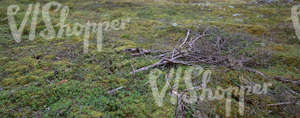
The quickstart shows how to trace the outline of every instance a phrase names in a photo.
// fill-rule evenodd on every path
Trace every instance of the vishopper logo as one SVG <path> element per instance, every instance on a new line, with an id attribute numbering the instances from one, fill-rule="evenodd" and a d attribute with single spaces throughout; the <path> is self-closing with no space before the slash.
<path id="1" fill-rule="evenodd" d="M 232 95 L 239 96 L 239 114 L 243 117 L 245 107 L 244 103 L 245 99 L 245 95 L 254 94 L 266 94 L 268 87 L 272 85 L 271 83 L 257 84 L 253 86 L 227 87 L 227 88 L 217 87 L 213 93 L 212 88 L 207 88 L 207 85 L 210 81 L 211 76 L 212 72 L 209 70 L 205 70 L 201 67 L 190 67 L 184 70 L 180 66 L 177 70 L 171 69 L 169 73 L 165 77 L 166 83 L 162 88 L 160 92 L 159 92 L 157 84 L 157 79 L 164 76 L 160 70 L 156 69 L 149 74 L 149 79 L 150 85 L 154 99 L 158 106 L 163 106 L 163 101 L 167 91 L 170 89 L 170 102 L 175 105 L 175 104 L 183 102 L 190 104 L 194 103 L 199 100 L 202 101 L 206 100 L 210 101 L 219 100 L 225 99 L 226 103 L 225 104 L 225 108 L 226 112 L 225 113 L 226 117 L 229 117 L 231 113 L 231 109 Z M 193 87 L 192 78 L 199 78 L 202 74 L 202 82 L 200 86 Z M 178 89 L 180 81 L 183 79 L 187 89 L 179 91 Z M 202 90 L 200 95 L 198 97 L 198 92 L 195 90 Z M 173 86 L 170 85 L 171 81 L 175 82 Z"/>
<path id="2" fill-rule="evenodd" d="M 110 22 L 91 23 L 89 20 L 86 24 L 74 23 L 73 27 L 70 28 L 71 24 L 66 24 L 66 20 L 69 14 L 70 10 L 68 6 L 64 6 L 57 2 L 50 2 L 41 7 L 40 3 L 33 4 L 29 4 L 27 10 L 23 19 L 18 29 L 15 17 L 21 8 L 17 5 L 10 5 L 7 10 L 8 20 L 9 25 L 12 35 L 16 42 L 21 42 L 23 32 L 26 25 L 29 19 L 30 14 L 32 16 L 29 36 L 29 40 L 33 41 L 36 36 L 36 30 L 38 22 L 39 14 L 41 13 L 43 21 L 47 28 L 38 33 L 42 38 L 50 40 L 50 39 L 67 37 L 74 36 L 79 36 L 83 35 L 84 53 L 88 53 L 89 40 L 91 33 L 96 33 L 97 41 L 97 48 L 100 52 L 102 48 L 103 36 L 103 31 L 118 30 L 125 30 L 126 23 L 130 22 L 130 19 L 117 19 Z M 50 14 L 52 11 L 54 8 L 53 12 L 60 12 L 59 24 L 53 25 L 52 20 Z M 59 27 L 58 33 L 55 32 L 55 27 Z"/>
<path id="3" fill-rule="evenodd" d="M 298 40 L 300 40 L 300 26 L 299 22 L 300 8 L 299 10 L 300 6 L 300 5 L 296 5 L 292 7 L 291 12 L 291 17 L 293 24 L 293 25 L 295 29 L 296 37 L 297 35 Z"/>

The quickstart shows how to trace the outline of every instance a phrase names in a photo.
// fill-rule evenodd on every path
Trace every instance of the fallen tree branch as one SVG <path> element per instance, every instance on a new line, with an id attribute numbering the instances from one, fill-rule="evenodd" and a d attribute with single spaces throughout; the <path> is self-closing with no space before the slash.
<path id="1" fill-rule="evenodd" d="M 200 64 L 202 63 L 214 65 L 222 65 L 230 68 L 237 69 L 241 69 L 245 68 L 247 71 L 256 73 L 264 77 L 266 76 L 263 73 L 251 68 L 243 67 L 250 61 L 251 61 L 250 57 L 241 57 L 239 54 L 240 59 L 236 59 L 234 55 L 235 55 L 234 51 L 245 47 L 240 45 L 238 41 L 242 40 L 236 40 L 227 38 L 223 38 L 217 34 L 218 30 L 216 27 L 207 27 L 202 33 L 196 32 L 191 32 L 191 30 L 188 30 L 184 39 L 177 42 L 172 51 L 168 51 L 158 56 L 158 58 L 161 60 L 153 64 L 143 67 L 130 73 L 136 73 L 160 66 L 172 63 L 173 64 L 181 64 L 190 66 L 194 64 Z M 136 53 L 139 55 L 149 54 L 154 52 L 150 50 L 140 49 L 128 49 L 127 52 Z"/>
<path id="2" fill-rule="evenodd" d="M 111 94 L 112 94 L 119 90 L 125 88 L 122 86 L 120 87 L 119 87 L 115 89 L 111 90 L 106 93 Z"/>
<path id="3" fill-rule="evenodd" d="M 138 72 L 145 71 L 158 66 L 163 65 L 169 63 L 166 61 L 161 60 L 156 63 L 145 67 L 139 69 L 132 72 L 131 73 L 131 74 L 138 73 Z"/>
<path id="4" fill-rule="evenodd" d="M 188 30 L 187 34 L 183 42 L 179 47 L 180 48 L 181 48 L 185 45 L 189 38 L 190 32 L 190 30 Z"/>
<path id="5" fill-rule="evenodd" d="M 282 103 L 269 104 L 266 106 L 276 106 L 287 105 L 300 104 L 296 102 L 280 102 Z"/>
<path id="6" fill-rule="evenodd" d="M 266 77 L 263 73 L 254 69 L 250 68 L 246 68 L 246 70 L 250 71 L 248 72 L 253 72 L 258 74 L 262 76 L 262 77 Z"/>
<path id="7" fill-rule="evenodd" d="M 168 51 L 154 50 L 150 50 L 139 48 L 126 48 L 128 49 L 124 49 L 123 52 L 127 52 L 132 53 L 132 56 L 138 56 L 152 54 L 157 53 L 161 53 L 159 54 L 163 53 L 167 53 Z"/>
<path id="8" fill-rule="evenodd" d="M 178 56 L 173 59 L 165 59 L 167 58 L 162 59 L 159 61 L 151 65 L 147 66 L 144 67 L 139 69 L 132 72 L 130 73 L 132 74 L 137 73 L 143 71 L 145 71 L 158 66 L 164 65 L 170 63 L 170 62 L 175 63 L 175 62 L 179 63 L 181 62 L 176 62 L 178 61 L 174 60 L 183 56 Z"/>
<path id="9" fill-rule="evenodd" d="M 274 77 L 274 79 L 285 83 L 290 83 L 295 84 L 300 86 L 300 80 L 296 81 L 289 80 L 288 78 L 280 77 Z"/>

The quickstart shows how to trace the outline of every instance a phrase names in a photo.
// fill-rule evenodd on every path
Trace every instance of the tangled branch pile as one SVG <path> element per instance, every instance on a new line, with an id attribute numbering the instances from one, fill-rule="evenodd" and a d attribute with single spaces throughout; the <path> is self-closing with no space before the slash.
<path id="1" fill-rule="evenodd" d="M 168 51 L 158 56 L 160 59 L 160 61 L 148 66 L 133 71 L 132 73 L 136 73 L 160 66 L 170 64 L 177 64 L 190 65 L 199 64 L 222 65 L 231 68 L 243 68 L 247 66 L 244 66 L 251 62 L 251 58 L 242 55 L 237 52 L 248 45 L 249 45 L 250 40 L 236 39 L 226 37 L 226 33 L 222 31 L 215 27 L 208 27 L 201 33 L 197 32 L 193 32 L 190 30 L 188 30 L 184 39 L 179 40 L 175 47 L 174 47 L 173 51 Z M 127 49 L 127 51 L 132 52 L 143 54 L 148 54 L 152 52 L 150 50 L 140 49 Z M 256 71 L 251 69 L 250 69 L 250 71 Z"/>

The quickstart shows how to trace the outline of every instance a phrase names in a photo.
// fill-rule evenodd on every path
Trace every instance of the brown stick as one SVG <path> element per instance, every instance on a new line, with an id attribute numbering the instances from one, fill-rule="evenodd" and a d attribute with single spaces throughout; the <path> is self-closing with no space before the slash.
<path id="1" fill-rule="evenodd" d="M 138 73 L 139 72 L 148 70 L 155 67 L 167 64 L 171 62 L 175 62 L 175 59 L 177 59 L 182 57 L 185 55 L 181 55 L 177 56 L 172 59 L 165 59 L 167 58 L 163 59 L 162 59 L 156 63 L 153 64 L 139 69 L 132 72 L 131 73 L 131 74 Z M 177 63 L 181 63 L 177 61 L 176 61 Z"/>
<path id="2" fill-rule="evenodd" d="M 181 47 L 186 43 L 189 38 L 190 33 L 190 29 L 189 31 L 188 29 L 187 34 L 183 42 L 179 47 L 179 48 L 183 48 Z M 172 60 L 175 55 L 177 48 L 176 50 L 176 46 L 175 46 L 172 52 L 172 54 L 171 59 L 172 57 Z"/>
<path id="3" fill-rule="evenodd" d="M 290 83 L 295 84 L 300 86 L 300 80 L 296 81 L 289 80 L 288 78 L 278 77 L 274 77 L 274 79 L 285 83 Z"/>
<path id="4" fill-rule="evenodd" d="M 132 74 L 137 73 L 143 71 L 148 70 L 155 67 L 169 63 L 166 61 L 161 60 L 156 63 L 145 67 L 139 69 L 132 72 L 130 73 Z"/>
<path id="5" fill-rule="evenodd" d="M 119 90 L 124 88 L 125 87 L 121 86 L 117 88 L 109 91 L 106 93 L 110 94 L 114 93 Z"/>
<path id="6" fill-rule="evenodd" d="M 280 102 L 282 103 L 269 104 L 266 106 L 277 106 L 286 105 L 297 104 L 297 102 Z"/>
<path id="7" fill-rule="evenodd" d="M 189 29 L 183 43 L 179 46 L 179 48 L 183 48 L 181 47 L 186 43 L 189 38 L 190 32 L 190 31 Z"/>
<path id="8" fill-rule="evenodd" d="M 261 72 L 251 68 L 246 68 L 246 70 L 250 71 L 248 72 L 253 72 L 258 74 L 262 76 L 263 77 L 265 77 L 265 75 Z"/>

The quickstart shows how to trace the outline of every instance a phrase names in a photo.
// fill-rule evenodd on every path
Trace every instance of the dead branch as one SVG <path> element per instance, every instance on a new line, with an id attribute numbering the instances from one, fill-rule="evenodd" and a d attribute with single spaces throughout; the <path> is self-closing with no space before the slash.
<path id="1" fill-rule="evenodd" d="M 262 77 L 266 77 L 263 73 L 254 69 L 250 68 L 246 68 L 246 70 L 250 71 L 248 72 L 253 72 L 258 74 L 262 76 Z"/>
<path id="2" fill-rule="evenodd" d="M 274 79 L 285 83 L 290 83 L 295 84 L 300 86 L 300 80 L 296 81 L 289 80 L 288 78 L 280 77 L 274 77 Z"/>
<path id="3" fill-rule="evenodd" d="M 119 90 L 125 88 L 122 86 L 120 87 L 119 87 L 115 89 L 109 91 L 106 93 L 110 94 L 114 93 Z"/>
<path id="4" fill-rule="evenodd" d="M 208 27 L 201 33 L 197 32 L 193 32 L 190 30 L 188 30 L 184 39 L 177 42 L 172 51 L 167 51 L 164 53 L 159 55 L 158 58 L 161 60 L 153 64 L 143 67 L 130 73 L 137 73 L 143 71 L 149 70 L 149 69 L 168 64 L 181 64 L 189 66 L 195 64 L 201 64 L 222 65 L 232 68 L 237 69 L 242 69 L 244 68 L 250 72 L 253 72 L 265 77 L 263 73 L 250 68 L 244 66 L 252 59 L 248 58 L 237 59 L 233 56 L 235 55 L 234 50 L 237 50 L 243 47 L 237 42 L 241 40 L 228 39 L 223 38 L 217 34 L 215 34 L 219 30 L 215 27 Z M 127 49 L 126 52 L 138 53 L 134 55 L 140 55 L 149 54 L 154 51 L 142 49 L 136 48 L 138 49 Z"/>
<path id="5" fill-rule="evenodd" d="M 137 56 L 149 54 L 153 51 L 139 48 L 129 48 L 122 51 L 133 53 L 132 56 Z"/>
<path id="6" fill-rule="evenodd" d="M 189 38 L 190 32 L 190 30 L 188 30 L 187 34 L 183 42 L 179 47 L 180 48 L 181 48 L 185 45 Z"/>
<path id="7" fill-rule="evenodd" d="M 280 102 L 282 103 L 269 104 L 266 106 L 277 106 L 286 105 L 290 105 L 299 104 L 296 102 Z"/>
<path id="8" fill-rule="evenodd" d="M 145 71 L 158 66 L 162 65 L 167 64 L 167 61 L 160 60 L 160 61 L 154 64 L 141 68 L 130 73 L 132 74 L 137 73 L 143 71 Z"/>
<path id="9" fill-rule="evenodd" d="M 165 59 L 167 58 L 162 59 L 156 63 L 152 64 L 153 65 L 146 66 L 137 70 L 136 70 L 130 73 L 132 74 L 137 73 L 143 71 L 145 71 L 158 66 L 164 65 L 170 63 L 179 63 L 186 64 L 183 62 L 181 62 L 174 60 L 183 56 L 176 56 L 178 57 L 174 57 L 174 59 Z"/>

